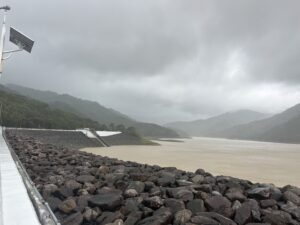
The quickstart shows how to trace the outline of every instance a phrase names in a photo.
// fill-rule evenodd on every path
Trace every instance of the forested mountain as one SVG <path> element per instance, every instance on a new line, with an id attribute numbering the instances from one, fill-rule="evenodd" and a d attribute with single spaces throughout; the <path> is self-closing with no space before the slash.
<path id="1" fill-rule="evenodd" d="M 16 94 L 12 93 L 7 89 L 2 86 L 0 90 L 0 100 L 2 108 L 1 122 L 4 126 L 11 127 L 41 128 L 54 129 L 74 129 L 88 127 L 100 130 L 101 126 L 98 122 L 90 120 L 91 119 L 82 118 L 72 113 L 63 111 L 56 109 L 51 108 L 48 104 Z"/>
<path id="2" fill-rule="evenodd" d="M 54 109 L 59 109 L 67 112 L 71 112 L 79 116 L 91 119 L 98 122 L 100 124 L 105 124 L 108 126 L 111 124 L 122 124 L 127 127 L 131 126 L 136 128 L 137 132 L 141 135 L 145 137 L 149 137 L 156 138 L 164 137 L 175 138 L 180 136 L 176 132 L 171 129 L 154 124 L 150 123 L 143 123 L 135 120 L 113 109 L 107 108 L 103 106 L 96 102 L 77 98 L 67 94 L 58 94 L 54 92 L 48 91 L 42 91 L 24 87 L 18 85 L 8 84 L 7 87 L 12 90 L 22 95 L 44 102 L 50 105 Z"/>

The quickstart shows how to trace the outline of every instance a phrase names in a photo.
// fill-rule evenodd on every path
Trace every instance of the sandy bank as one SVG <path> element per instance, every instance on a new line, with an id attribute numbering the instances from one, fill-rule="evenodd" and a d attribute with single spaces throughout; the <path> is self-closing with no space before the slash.
<path id="1" fill-rule="evenodd" d="M 300 186 L 300 145 L 270 143 L 247 141 L 240 141 L 220 139 L 202 138 L 194 138 L 191 140 L 187 140 L 183 143 L 177 142 L 159 142 L 162 146 L 116 146 L 108 148 L 85 148 L 84 151 L 106 156 L 113 157 L 128 161 L 132 161 L 163 166 L 175 166 L 180 169 L 191 171 L 201 168 L 215 175 L 228 175 L 257 182 L 268 183 L 273 183 L 279 186 L 283 186 L 289 184 Z"/>

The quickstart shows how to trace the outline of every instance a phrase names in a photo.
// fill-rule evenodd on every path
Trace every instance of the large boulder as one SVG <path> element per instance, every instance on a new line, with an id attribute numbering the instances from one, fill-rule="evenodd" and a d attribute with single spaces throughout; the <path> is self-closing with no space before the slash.
<path id="1" fill-rule="evenodd" d="M 220 223 L 218 224 L 225 225 L 236 225 L 236 223 L 230 219 L 224 216 L 214 212 L 200 212 L 202 213 L 197 213 L 197 216 L 201 216 L 205 217 L 210 218 L 218 222 Z"/>
<path id="2" fill-rule="evenodd" d="M 128 186 L 127 189 L 135 189 L 138 193 L 142 193 L 143 192 L 145 188 L 145 184 L 143 182 L 139 181 L 131 181 Z"/>
<path id="3" fill-rule="evenodd" d="M 299 206 L 300 206 L 300 197 L 298 195 L 291 191 L 287 191 L 283 193 L 283 196 L 284 200 L 289 201 Z"/>
<path id="4" fill-rule="evenodd" d="M 296 206 L 294 203 L 290 202 L 286 203 L 288 204 L 281 205 L 281 209 L 286 212 L 287 212 L 292 215 L 292 217 L 299 221 L 300 223 L 300 207 Z"/>
<path id="5" fill-rule="evenodd" d="M 97 223 L 98 224 L 103 225 L 107 225 L 111 223 L 113 224 L 116 220 L 121 219 L 125 218 L 124 217 L 122 213 L 118 211 L 114 212 L 104 212 L 96 219 Z"/>
<path id="6" fill-rule="evenodd" d="M 65 186 L 70 189 L 74 191 L 80 189 L 82 186 L 83 185 L 78 182 L 74 180 L 69 180 L 65 182 Z"/>
<path id="7" fill-rule="evenodd" d="M 191 222 L 194 224 L 205 225 L 219 225 L 221 224 L 217 221 L 209 217 L 203 216 L 195 216 L 191 218 Z"/>
<path id="8" fill-rule="evenodd" d="M 231 202 L 226 198 L 222 196 L 214 196 L 205 200 L 205 202 L 207 206 L 210 210 L 211 211 L 216 212 L 223 215 L 227 217 L 229 217 L 232 215 L 233 211 L 231 207 Z"/>
<path id="9" fill-rule="evenodd" d="M 244 195 L 242 190 L 237 188 L 231 188 L 226 192 L 225 196 L 230 200 L 233 201 L 237 200 L 241 202 L 243 202 L 246 198 L 246 196 Z"/>
<path id="10" fill-rule="evenodd" d="M 172 198 L 168 198 L 164 200 L 164 204 L 165 206 L 170 208 L 174 214 L 175 213 L 178 211 L 182 211 L 181 210 L 185 209 L 185 205 L 183 201 L 181 200 L 176 199 Z"/>
<path id="11" fill-rule="evenodd" d="M 260 220 L 260 210 L 258 204 L 255 200 L 251 199 L 251 200 L 245 202 L 237 209 L 235 214 L 234 221 L 239 225 L 243 225 L 247 223 L 248 222 L 252 222 L 256 220 Z"/>
<path id="12" fill-rule="evenodd" d="M 270 187 L 257 187 L 253 188 L 247 191 L 249 197 L 254 198 L 261 199 L 265 199 L 269 198 L 271 194 Z"/>
<path id="13" fill-rule="evenodd" d="M 204 176 L 199 174 L 197 175 L 196 175 L 191 179 L 192 181 L 193 182 L 197 184 L 199 184 L 203 182 L 204 180 Z"/>
<path id="14" fill-rule="evenodd" d="M 161 207 L 163 204 L 163 203 L 162 199 L 158 196 L 155 196 L 151 197 L 144 199 L 143 203 L 144 205 L 153 209 L 157 209 Z"/>
<path id="15" fill-rule="evenodd" d="M 194 196 L 193 192 L 184 187 L 180 187 L 176 188 L 168 188 L 167 190 L 167 194 L 168 192 L 169 196 L 174 198 L 183 200 L 184 201 L 188 201 L 193 200 Z"/>
<path id="16" fill-rule="evenodd" d="M 189 201 L 186 206 L 187 209 L 191 210 L 191 211 L 193 214 L 194 215 L 197 213 L 201 212 L 205 212 L 206 210 L 205 206 L 204 205 L 204 201 L 201 199 L 196 199 Z"/>
<path id="17" fill-rule="evenodd" d="M 192 215 L 192 212 L 189 210 L 186 209 L 179 211 L 175 214 L 173 222 L 174 225 L 185 225 L 190 219 Z"/>
<path id="18" fill-rule="evenodd" d="M 281 225 L 294 224 L 296 225 L 297 223 L 298 222 L 294 221 L 289 213 L 279 210 L 273 210 L 269 211 L 265 211 L 264 214 L 263 221 L 269 223 L 273 225 Z"/>
<path id="19" fill-rule="evenodd" d="M 154 212 L 153 216 L 147 217 L 137 223 L 137 225 L 166 225 L 171 223 L 172 219 L 172 212 L 170 208 L 166 208 L 162 207 L 160 209 Z"/>
<path id="20" fill-rule="evenodd" d="M 81 213 L 79 212 L 72 214 L 64 219 L 62 222 L 63 225 L 80 225 L 82 223 L 83 219 L 83 217 Z"/>
<path id="21" fill-rule="evenodd" d="M 53 184 L 48 184 L 44 185 L 42 194 L 44 198 L 47 198 L 58 189 L 57 185 Z"/>
<path id="22" fill-rule="evenodd" d="M 121 195 L 113 192 L 111 193 L 107 192 L 109 193 L 104 193 L 92 196 L 88 201 L 91 206 L 97 206 L 104 210 L 114 210 L 119 207 L 120 207 L 123 201 L 123 199 Z"/>
<path id="23" fill-rule="evenodd" d="M 59 210 L 60 210 L 65 213 L 67 213 L 67 214 L 72 212 L 77 206 L 77 205 L 74 199 L 68 199 L 62 202 L 58 205 Z"/>

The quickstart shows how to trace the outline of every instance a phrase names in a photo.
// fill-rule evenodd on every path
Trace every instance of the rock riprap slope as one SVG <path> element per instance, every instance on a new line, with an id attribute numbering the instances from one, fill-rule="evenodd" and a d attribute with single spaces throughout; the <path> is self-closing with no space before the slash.
<path id="1" fill-rule="evenodd" d="M 190 225 L 198 224 L 205 225 L 215 225 L 272 224 L 276 225 L 293 224 L 300 224 L 300 188 L 289 186 L 279 188 L 272 185 L 260 184 L 254 184 L 249 181 L 225 176 L 213 176 L 199 168 L 195 173 L 182 171 L 175 168 L 164 168 L 157 166 L 151 166 L 104 157 L 39 142 L 30 137 L 24 137 L 7 134 L 10 143 L 22 162 L 31 178 L 44 198 L 50 205 L 58 219 L 65 225 L 77 225 L 81 224 L 90 225 L 102 224 L 151 225 L 183 224 Z"/>

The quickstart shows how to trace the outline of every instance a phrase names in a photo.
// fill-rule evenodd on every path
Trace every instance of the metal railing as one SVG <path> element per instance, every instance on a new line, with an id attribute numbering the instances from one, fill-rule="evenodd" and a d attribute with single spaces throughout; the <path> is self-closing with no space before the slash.
<path id="1" fill-rule="evenodd" d="M 61 225 L 52 211 L 49 205 L 43 198 L 39 192 L 36 188 L 35 185 L 26 171 L 26 170 L 19 159 L 15 152 L 12 148 L 6 137 L 5 133 L 5 129 L 4 127 L 2 134 L 14 161 L 19 172 L 22 178 L 24 184 L 27 190 L 27 192 L 32 202 L 38 217 L 42 225 Z"/>

